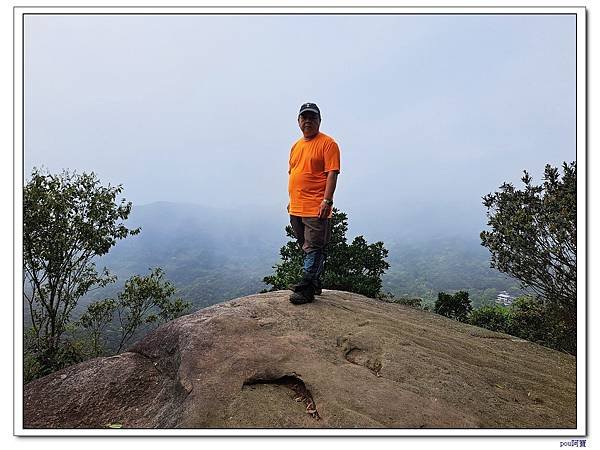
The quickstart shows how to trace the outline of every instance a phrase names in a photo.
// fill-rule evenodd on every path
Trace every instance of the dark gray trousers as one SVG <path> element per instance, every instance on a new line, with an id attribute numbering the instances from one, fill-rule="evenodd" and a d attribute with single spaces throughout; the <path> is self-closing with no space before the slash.
<path id="1" fill-rule="evenodd" d="M 326 258 L 326 248 L 331 236 L 330 223 L 330 219 L 321 219 L 317 217 L 302 217 L 290 215 L 290 223 L 292 227 L 298 243 L 304 252 L 303 281 L 311 284 L 316 287 L 323 272 Z"/>

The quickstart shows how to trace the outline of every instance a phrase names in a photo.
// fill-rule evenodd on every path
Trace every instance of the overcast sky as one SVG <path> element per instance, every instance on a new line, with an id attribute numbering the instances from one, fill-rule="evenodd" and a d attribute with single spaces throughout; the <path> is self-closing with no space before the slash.
<path id="1" fill-rule="evenodd" d="M 230 208 L 259 206 L 286 214 L 288 157 L 291 144 L 301 135 L 296 122 L 299 105 L 307 101 L 317 102 L 323 114 L 322 131 L 334 137 L 340 146 L 342 168 L 335 197 L 336 206 L 349 213 L 352 228 L 372 234 L 393 230 L 457 228 L 481 229 L 486 215 L 480 199 L 506 181 L 518 182 L 524 168 L 530 170 L 538 182 L 544 165 L 575 160 L 575 17 L 566 15 L 288 16 L 35 16 L 25 18 L 25 176 L 36 166 L 58 171 L 64 168 L 96 172 L 103 182 L 123 183 L 125 197 L 138 205 L 164 200 Z"/>

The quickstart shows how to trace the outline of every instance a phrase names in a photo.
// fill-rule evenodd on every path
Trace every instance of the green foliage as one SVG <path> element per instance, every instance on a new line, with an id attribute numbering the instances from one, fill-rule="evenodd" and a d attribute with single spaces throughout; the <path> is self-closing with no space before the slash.
<path id="1" fill-rule="evenodd" d="M 76 339 L 76 329 L 73 323 L 69 322 L 66 326 L 59 345 L 51 354 L 46 347 L 39 347 L 36 332 L 31 326 L 24 331 L 23 374 L 24 382 L 29 382 L 35 379 L 49 374 L 64 367 L 84 361 L 86 359 L 88 343 L 83 340 Z"/>
<path id="2" fill-rule="evenodd" d="M 32 381 L 42 376 L 42 367 L 36 355 L 29 351 L 25 351 L 23 359 L 23 378 L 25 383 Z"/>
<path id="3" fill-rule="evenodd" d="M 511 306 L 510 321 L 510 325 L 509 329 L 510 333 L 527 340 L 538 343 L 543 344 L 548 342 L 548 326 L 543 303 L 530 296 L 523 296 L 516 299 Z"/>
<path id="4" fill-rule="evenodd" d="M 164 272 L 157 267 L 144 277 L 136 275 L 127 280 L 123 291 L 118 294 L 118 300 L 106 299 L 91 303 L 77 321 L 68 323 L 53 361 L 49 361 L 46 354 L 38 349 L 32 344 L 35 340 L 35 333 L 32 327 L 25 332 L 24 373 L 25 383 L 65 367 L 98 356 L 117 353 L 134 337 L 139 337 L 139 331 L 145 331 L 150 327 L 172 320 L 187 312 L 191 305 L 178 298 L 171 298 L 175 290 L 174 286 L 168 281 L 164 280 Z M 113 330 L 114 320 L 120 325 L 118 333 Z M 108 342 L 110 336 L 118 336 L 117 341 Z M 118 312 L 116 320 L 114 312 Z"/>
<path id="5" fill-rule="evenodd" d="M 26 383 L 47 374 L 44 372 L 45 368 L 43 367 L 35 347 L 36 337 L 35 330 L 31 327 L 24 330 L 23 341 L 24 346 L 23 363 L 23 378 Z"/>
<path id="6" fill-rule="evenodd" d="M 90 335 L 92 348 L 92 356 L 96 357 L 103 354 L 106 346 L 106 335 L 105 331 L 107 327 L 111 322 L 113 318 L 113 314 L 116 309 L 116 302 L 112 299 L 105 299 L 91 303 L 78 321 L 79 326 L 88 331 Z"/>
<path id="7" fill-rule="evenodd" d="M 190 308 L 191 304 L 178 299 L 171 298 L 175 291 L 175 287 L 168 281 L 164 280 L 164 273 L 161 268 L 151 269 L 149 276 L 143 276 L 135 275 L 125 282 L 123 291 L 119 294 L 116 307 L 121 335 L 117 351 L 119 353 L 141 327 L 151 325 L 163 323 L 176 318 L 183 314 Z"/>
<path id="8" fill-rule="evenodd" d="M 286 289 L 291 285 L 297 283 L 302 279 L 303 271 L 303 263 L 304 253 L 297 243 L 291 225 L 285 227 L 286 236 L 291 239 L 280 250 L 281 262 L 273 267 L 275 274 L 263 277 L 263 282 L 268 285 L 272 285 L 271 291 Z M 335 232 L 335 238 L 339 239 L 339 226 L 332 228 L 332 239 L 329 246 L 330 250 L 334 246 L 333 241 Z"/>
<path id="9" fill-rule="evenodd" d="M 528 340 L 547 347 L 562 351 L 567 351 L 571 348 L 575 348 L 575 344 L 572 340 L 573 336 L 561 321 L 559 317 L 555 316 L 544 301 L 529 295 L 517 297 L 510 307 L 505 307 L 498 305 L 487 305 L 473 311 L 469 317 L 469 323 L 494 331 L 502 332 Z"/>
<path id="10" fill-rule="evenodd" d="M 511 318 L 509 309 L 499 305 L 486 305 L 474 310 L 473 310 L 469 316 L 468 321 L 470 324 L 498 332 L 509 333 L 511 328 L 510 320 Z"/>
<path id="11" fill-rule="evenodd" d="M 334 208 L 330 221 L 331 231 L 331 238 L 327 248 L 327 257 L 325 269 L 323 276 L 323 288 L 353 292 L 374 298 L 381 298 L 382 276 L 390 266 L 385 260 L 389 253 L 382 242 L 368 244 L 363 236 L 357 236 L 351 244 L 347 243 L 346 233 L 348 229 L 346 214 Z M 296 242 L 292 228 L 289 224 L 285 229 L 287 237 L 291 239 L 280 251 L 281 262 L 274 266 L 275 274 L 263 278 L 264 283 L 272 286 L 271 290 L 287 289 L 289 285 L 299 282 L 302 277 L 302 269 L 304 254 Z"/>
<path id="12" fill-rule="evenodd" d="M 482 244 L 491 251 L 491 266 L 520 280 L 523 288 L 530 288 L 546 301 L 544 311 L 552 316 L 557 328 L 555 338 L 568 346 L 567 351 L 576 353 L 576 215 L 576 162 L 564 163 L 562 179 L 557 168 L 546 165 L 542 185 L 534 185 L 526 170 L 522 179 L 525 186 L 524 190 L 519 190 L 509 183 L 504 183 L 498 192 L 485 196 L 482 203 L 487 207 L 488 225 L 493 229 L 480 233 Z M 527 314 L 534 314 L 532 309 Z M 570 337 L 564 336 L 565 331 Z"/>
<path id="13" fill-rule="evenodd" d="M 192 305 L 190 302 L 186 302 L 181 299 L 182 298 L 178 298 L 161 303 L 163 304 L 158 305 L 159 309 L 158 316 L 158 323 L 165 323 L 176 318 L 188 313 Z"/>
<path id="14" fill-rule="evenodd" d="M 138 233 L 140 229 L 128 229 L 123 222 L 130 214 L 132 204 L 124 199 L 117 203 L 116 198 L 123 191 L 121 186 L 102 186 L 94 173 L 80 175 L 66 171 L 56 175 L 33 169 L 31 176 L 24 189 L 23 198 L 23 225 L 24 293 L 31 322 L 29 345 L 26 350 L 37 362 L 30 367 L 39 366 L 39 372 L 44 374 L 58 369 L 72 358 L 71 349 L 64 346 L 61 340 L 70 320 L 71 314 L 82 295 L 115 281 L 106 268 L 99 273 L 96 269 L 93 259 L 108 252 L 117 241 Z"/>
<path id="15" fill-rule="evenodd" d="M 514 335 L 533 342 L 552 348 L 574 354 L 576 347 L 575 336 L 565 325 L 560 316 L 556 315 L 552 307 L 548 302 L 541 299 L 530 296 L 523 296 L 516 299 L 511 306 L 511 315 L 510 334 Z"/>
<path id="16" fill-rule="evenodd" d="M 434 312 L 459 321 L 465 322 L 472 308 L 468 293 L 464 291 L 460 291 L 453 294 L 449 294 L 442 292 L 438 293 L 438 298 L 434 306 Z"/>

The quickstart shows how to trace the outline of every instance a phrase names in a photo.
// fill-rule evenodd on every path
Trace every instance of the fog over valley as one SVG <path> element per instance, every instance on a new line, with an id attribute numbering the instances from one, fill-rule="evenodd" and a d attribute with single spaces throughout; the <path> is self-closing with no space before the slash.
<path id="1" fill-rule="evenodd" d="M 482 197 L 506 182 L 518 184 L 525 168 L 538 184 L 545 165 L 575 160 L 575 16 L 564 15 L 197 15 L 160 16 L 108 15 L 29 15 L 25 17 L 24 126 L 24 173 L 26 180 L 35 166 L 56 173 L 64 169 L 96 173 L 103 184 L 124 185 L 122 196 L 134 204 L 128 225 L 142 227 L 141 234 L 123 240 L 97 262 L 119 275 L 118 283 L 89 294 L 84 301 L 115 294 L 128 276 L 162 266 L 182 297 L 202 306 L 266 289 L 261 280 L 279 260 L 279 248 L 286 243 L 288 160 L 291 146 L 301 135 L 297 122 L 298 108 L 306 101 L 318 103 L 322 113 L 321 131 L 335 138 L 341 150 L 341 169 L 333 205 L 348 215 L 348 240 L 362 234 L 369 242 L 384 241 L 391 267 L 384 277 L 384 290 L 397 295 L 419 296 L 431 301 L 440 290 L 469 290 L 475 304 L 493 300 L 499 291 L 518 292 L 518 283 L 489 268 L 489 255 L 478 239 L 487 222 Z M 301 67 L 307 56 L 298 38 L 299 30 L 314 43 L 308 70 Z"/>

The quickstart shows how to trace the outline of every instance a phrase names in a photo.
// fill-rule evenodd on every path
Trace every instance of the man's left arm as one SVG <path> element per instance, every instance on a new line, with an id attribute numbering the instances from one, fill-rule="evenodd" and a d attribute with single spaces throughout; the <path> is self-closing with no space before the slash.
<path id="1" fill-rule="evenodd" d="M 324 219 L 328 217 L 331 212 L 333 203 L 333 197 L 336 187 L 337 183 L 338 171 L 333 170 L 327 173 L 326 185 L 325 190 L 324 199 L 321 204 L 319 210 L 319 218 Z"/>

